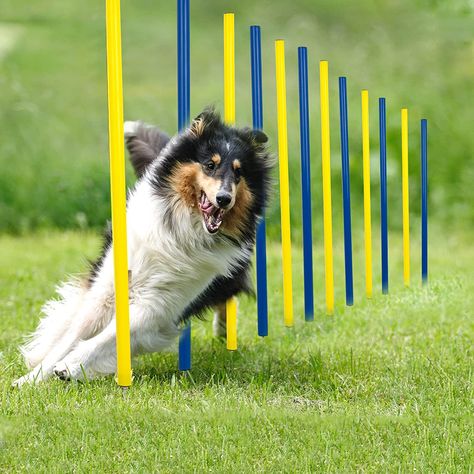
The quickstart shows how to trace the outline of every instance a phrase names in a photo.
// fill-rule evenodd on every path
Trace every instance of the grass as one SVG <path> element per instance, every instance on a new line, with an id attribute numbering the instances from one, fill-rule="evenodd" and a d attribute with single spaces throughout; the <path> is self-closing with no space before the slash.
<path id="1" fill-rule="evenodd" d="M 55 284 L 68 273 L 86 269 L 85 257 L 93 258 L 99 247 L 97 235 L 88 232 L 40 233 L 19 238 L 0 236 L 0 300 L 0 472 L 320 472 L 472 472 L 474 464 L 473 450 L 473 326 L 474 292 L 472 231 L 454 231 L 446 236 L 439 227 L 431 227 L 430 285 L 422 288 L 419 282 L 418 236 L 412 235 L 412 287 L 404 289 L 401 282 L 401 242 L 397 235 L 391 235 L 390 296 L 380 295 L 378 261 L 374 266 L 375 295 L 370 302 L 363 295 L 362 249 L 355 238 L 356 303 L 350 308 L 343 306 L 342 247 L 340 240 L 335 245 L 336 316 L 324 315 L 322 253 L 319 245 L 315 247 L 315 277 L 316 317 L 313 323 L 302 322 L 301 252 L 297 245 L 294 250 L 294 297 L 296 321 L 294 329 L 284 329 L 282 321 L 280 250 L 274 242 L 269 249 L 270 309 L 270 336 L 262 341 L 256 335 L 255 302 L 243 299 L 240 304 L 239 351 L 229 354 L 223 343 L 212 338 L 210 322 L 195 322 L 193 336 L 193 369 L 188 375 L 176 372 L 176 354 L 155 354 L 139 358 L 134 369 L 134 385 L 124 397 L 111 378 L 80 384 L 55 381 L 19 391 L 10 389 L 10 382 L 25 371 L 16 350 L 23 334 L 34 328 L 42 302 L 53 294 Z"/>
<path id="2" fill-rule="evenodd" d="M 360 207 L 362 200 L 361 164 L 360 89 L 369 88 L 372 155 L 372 180 L 374 197 L 378 192 L 378 96 L 387 97 L 388 177 L 391 227 L 401 225 L 400 107 L 409 107 L 411 197 L 413 211 L 419 212 L 419 120 L 423 115 L 429 119 L 430 203 L 433 214 L 448 221 L 474 220 L 473 168 L 468 159 L 474 149 L 470 102 L 473 95 L 473 72 L 468 59 L 471 55 L 473 9 L 470 0 L 431 1 L 305 0 L 264 2 L 191 1 L 192 31 L 192 115 L 197 115 L 205 104 L 215 104 L 222 111 L 222 12 L 232 9 L 236 14 L 237 123 L 244 126 L 251 123 L 248 25 L 258 22 L 262 25 L 265 128 L 270 137 L 272 149 L 276 151 L 276 126 L 273 39 L 283 37 L 286 43 L 292 220 L 296 229 L 300 226 L 298 98 L 296 67 L 296 47 L 302 44 L 308 45 L 311 112 L 312 184 L 316 204 L 321 202 L 318 60 L 330 60 L 330 102 L 334 208 L 337 213 L 341 207 L 337 75 L 348 75 L 349 121 L 353 204 Z M 66 2 L 59 0 L 37 0 L 33 2 L 3 0 L 0 5 L 0 91 L 0 128 L 5 139 L 0 142 L 0 230 L 19 232 L 51 226 L 83 228 L 100 226 L 109 215 L 108 186 L 107 131 L 103 3 L 89 0 Z M 157 123 L 172 134 L 176 129 L 176 59 L 175 2 L 136 1 L 123 3 L 123 33 L 125 117 Z M 268 213 L 270 235 L 278 236 L 278 196 Z M 2 56 L 2 40 L 12 48 Z"/>

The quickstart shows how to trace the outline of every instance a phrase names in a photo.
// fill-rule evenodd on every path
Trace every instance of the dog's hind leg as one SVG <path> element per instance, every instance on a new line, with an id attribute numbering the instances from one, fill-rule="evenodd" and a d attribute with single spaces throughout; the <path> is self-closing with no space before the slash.
<path id="1" fill-rule="evenodd" d="M 42 309 L 43 317 L 36 330 L 30 337 L 29 341 L 19 348 L 24 358 L 26 366 L 31 369 L 39 365 L 57 342 L 64 335 L 82 304 L 85 293 L 87 290 L 80 281 L 76 281 L 63 284 L 57 288 L 57 292 L 61 299 L 48 301 Z"/>
<path id="2" fill-rule="evenodd" d="M 41 362 L 25 375 L 14 382 L 12 386 L 20 387 L 26 383 L 35 384 L 47 379 L 52 375 L 54 365 L 69 353 L 72 349 L 80 340 L 80 335 L 75 327 L 71 327 L 55 345 L 52 349 L 44 358 Z"/>
<path id="3" fill-rule="evenodd" d="M 90 293 L 83 301 L 81 306 L 74 314 L 72 320 L 69 320 L 69 326 L 64 329 L 61 336 L 56 339 L 43 359 L 30 372 L 13 383 L 14 386 L 20 386 L 26 383 L 37 383 L 48 378 L 52 375 L 55 364 L 69 354 L 81 340 L 90 338 L 103 329 L 113 316 L 113 307 L 107 304 L 108 299 L 105 294 L 101 300 Z M 101 308 L 100 312 L 97 310 Z"/>
<path id="4" fill-rule="evenodd" d="M 219 337 L 226 337 L 226 303 L 222 303 L 215 306 L 214 316 L 213 321 L 213 330 L 214 336 Z"/>

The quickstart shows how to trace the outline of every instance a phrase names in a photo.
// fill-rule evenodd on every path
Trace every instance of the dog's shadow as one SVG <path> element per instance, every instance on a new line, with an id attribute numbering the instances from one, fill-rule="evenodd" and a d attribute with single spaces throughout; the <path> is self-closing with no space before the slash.
<path id="1" fill-rule="evenodd" d="M 240 345 L 238 351 L 232 352 L 226 349 L 225 343 L 218 341 L 208 341 L 210 344 L 194 343 L 192 367 L 190 371 L 177 371 L 177 354 L 154 354 L 140 358 L 134 368 L 134 385 L 150 383 L 161 385 L 178 385 L 185 390 L 205 390 L 206 388 L 224 385 L 235 388 L 246 389 L 251 385 L 268 390 L 286 388 L 293 393 L 303 393 L 308 390 L 333 391 L 338 384 L 335 378 L 335 371 L 351 371 L 351 356 L 341 363 L 341 359 L 336 360 L 331 357 L 325 358 L 320 351 L 310 351 L 299 346 L 292 351 L 280 352 L 278 346 L 272 347 L 265 343 L 261 344 Z"/>

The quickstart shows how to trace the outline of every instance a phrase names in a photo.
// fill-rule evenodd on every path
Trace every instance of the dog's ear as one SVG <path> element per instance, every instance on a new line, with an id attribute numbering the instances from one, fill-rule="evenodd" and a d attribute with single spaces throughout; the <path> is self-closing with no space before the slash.
<path id="1" fill-rule="evenodd" d="M 207 107 L 193 120 L 189 128 L 190 131 L 194 136 L 199 137 L 203 135 L 206 130 L 213 128 L 220 122 L 220 117 L 213 107 Z"/>
<path id="2" fill-rule="evenodd" d="M 268 141 L 268 136 L 262 131 L 258 129 L 252 129 L 248 127 L 240 129 L 240 134 L 241 138 L 249 144 L 253 151 L 255 155 L 256 160 L 254 164 L 259 164 L 262 169 L 270 170 L 274 167 L 276 162 L 275 157 L 270 154 L 266 145 Z"/>
<path id="3" fill-rule="evenodd" d="M 252 130 L 252 135 L 256 143 L 261 144 L 267 143 L 268 141 L 268 137 L 263 131 L 255 129 L 256 130 Z"/>
<path id="4" fill-rule="evenodd" d="M 140 122 L 125 122 L 124 127 L 124 133 L 126 141 L 126 145 L 129 152 L 131 163 L 138 178 L 144 175 L 147 168 L 154 160 L 169 141 L 169 136 L 157 128 Z"/>
<path id="5" fill-rule="evenodd" d="M 244 128 L 242 131 L 246 140 L 252 145 L 257 147 L 267 143 L 268 139 L 267 135 L 262 131 L 257 129 Z"/>

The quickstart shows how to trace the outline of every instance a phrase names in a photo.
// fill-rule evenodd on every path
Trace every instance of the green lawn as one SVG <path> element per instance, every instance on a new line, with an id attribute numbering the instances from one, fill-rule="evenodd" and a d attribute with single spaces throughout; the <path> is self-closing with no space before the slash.
<path id="1" fill-rule="evenodd" d="M 111 378 L 82 384 L 51 381 L 35 388 L 12 390 L 9 384 L 25 371 L 16 349 L 23 334 L 35 327 L 41 303 L 53 294 L 54 284 L 66 274 L 85 270 L 85 257 L 93 258 L 99 248 L 98 236 L 88 233 L 43 233 L 22 238 L 0 237 L 0 444 L 0 472 L 318 472 L 472 472 L 474 467 L 472 401 L 474 278 L 472 272 L 474 233 L 463 231 L 446 233 L 433 225 L 431 235 L 430 285 L 424 288 L 419 285 L 419 238 L 413 235 L 413 285 L 407 290 L 401 284 L 400 238 L 391 235 L 391 294 L 383 297 L 380 293 L 378 262 L 374 265 L 375 297 L 369 302 L 363 296 L 362 249 L 355 238 L 356 303 L 351 309 L 343 306 L 342 244 L 338 239 L 335 247 L 336 315 L 325 316 L 321 246 L 315 238 L 316 316 L 314 323 L 302 322 L 302 286 L 301 253 L 294 247 L 295 329 L 284 329 L 282 322 L 280 251 L 275 243 L 269 249 L 270 303 L 270 337 L 261 341 L 256 335 L 254 301 L 240 301 L 239 352 L 229 353 L 222 342 L 212 339 L 210 322 L 196 322 L 193 335 L 193 369 L 188 375 L 176 372 L 176 354 L 156 354 L 138 359 L 134 371 L 134 384 L 124 399 Z"/>

